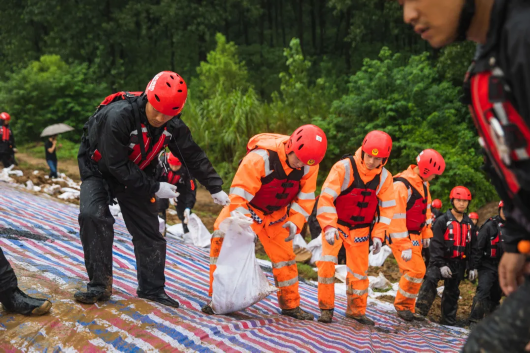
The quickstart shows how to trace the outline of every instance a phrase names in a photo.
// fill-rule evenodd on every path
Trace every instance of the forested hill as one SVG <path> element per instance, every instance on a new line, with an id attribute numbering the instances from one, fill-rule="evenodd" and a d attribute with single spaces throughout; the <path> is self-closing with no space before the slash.
<path id="1" fill-rule="evenodd" d="M 153 75 L 162 70 L 178 71 L 190 86 L 190 95 L 182 118 L 191 128 L 195 138 L 208 153 L 216 168 L 229 182 L 245 149 L 248 138 L 257 133 L 268 131 L 288 133 L 301 124 L 314 122 L 327 132 L 330 147 L 320 174 L 322 181 L 331 166 L 344 154 L 355 152 L 366 132 L 376 128 L 386 131 L 394 138 L 394 149 L 387 169 L 396 174 L 411 164 L 423 148 L 437 148 L 447 161 L 446 173 L 433 183 L 432 194 L 447 203 L 449 190 L 456 184 L 467 185 L 475 197 L 473 208 L 496 198 L 494 192 L 480 168 L 481 160 L 475 130 L 466 108 L 459 103 L 461 80 L 474 52 L 473 46 L 460 44 L 438 52 L 432 51 L 403 21 L 398 1 L 376 0 L 136 0 L 2 0 L 0 4 L 0 110 L 9 112 L 13 118 L 12 123 L 18 142 L 36 141 L 43 127 L 56 122 L 65 122 L 76 127 L 76 132 L 64 136 L 75 141 L 79 139 L 83 123 L 107 94 L 120 90 L 142 90 Z"/>

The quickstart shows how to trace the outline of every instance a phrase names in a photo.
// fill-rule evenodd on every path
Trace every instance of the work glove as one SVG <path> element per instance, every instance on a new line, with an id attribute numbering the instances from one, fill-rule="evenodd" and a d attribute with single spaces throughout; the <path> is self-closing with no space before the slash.
<path id="1" fill-rule="evenodd" d="M 189 220 L 189 218 L 191 211 L 189 208 L 186 208 L 184 211 L 184 224 L 188 224 Z"/>
<path id="2" fill-rule="evenodd" d="M 379 253 L 382 247 L 382 241 L 378 238 L 373 238 L 373 253 L 374 255 Z"/>
<path id="3" fill-rule="evenodd" d="M 452 273 L 449 267 L 448 266 L 444 266 L 440 268 L 441 273 L 443 278 L 450 278 L 452 277 Z"/>
<path id="4" fill-rule="evenodd" d="M 154 194 L 159 198 L 175 198 L 179 195 L 176 191 L 177 187 L 176 186 L 166 182 L 160 182 L 160 185 L 159 190 Z"/>
<path id="5" fill-rule="evenodd" d="M 285 237 L 285 242 L 287 242 L 292 241 L 297 233 L 297 226 L 293 223 L 291 221 L 287 221 L 282 227 L 283 228 L 287 228 L 289 231 L 289 235 L 286 239 Z"/>
<path id="6" fill-rule="evenodd" d="M 412 256 L 412 249 L 405 249 L 407 250 L 403 250 L 401 254 L 402 259 L 407 262 L 411 260 Z"/>
<path id="7" fill-rule="evenodd" d="M 468 273 L 468 278 L 470 281 L 474 281 L 477 277 L 478 276 L 478 272 L 475 268 L 475 270 L 470 270 Z"/>
<path id="8" fill-rule="evenodd" d="M 217 205 L 225 206 L 230 204 L 230 200 L 228 196 L 224 191 L 221 191 L 211 195 L 213 199 L 214 203 L 219 204 Z"/>
<path id="9" fill-rule="evenodd" d="M 325 238 L 327 242 L 331 245 L 333 245 L 335 244 L 335 240 L 339 240 L 339 236 L 338 231 L 336 228 L 332 227 L 328 227 L 326 231 L 325 232 Z"/>
<path id="10" fill-rule="evenodd" d="M 428 248 L 430 244 L 430 238 L 426 238 L 428 239 L 422 239 L 422 242 L 423 248 Z"/>

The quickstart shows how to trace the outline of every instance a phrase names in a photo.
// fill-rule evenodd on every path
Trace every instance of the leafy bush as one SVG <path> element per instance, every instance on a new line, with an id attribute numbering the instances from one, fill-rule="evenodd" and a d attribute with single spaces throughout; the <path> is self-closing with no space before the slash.
<path id="1" fill-rule="evenodd" d="M 79 140 L 85 122 L 108 92 L 106 85 L 93 82 L 87 64 L 67 64 L 58 55 L 44 55 L 37 61 L 32 62 L 26 67 L 9 74 L 8 79 L 0 83 L 0 99 L 3 103 L 2 109 L 10 113 L 12 117 L 11 124 L 18 142 L 36 141 L 45 127 L 52 124 L 65 123 L 75 128 L 75 132 L 70 135 L 73 140 Z"/>

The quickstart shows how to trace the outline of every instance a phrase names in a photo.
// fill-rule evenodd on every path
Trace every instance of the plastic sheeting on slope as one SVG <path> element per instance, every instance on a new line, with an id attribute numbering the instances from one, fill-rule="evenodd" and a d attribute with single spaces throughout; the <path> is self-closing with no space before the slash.
<path id="1" fill-rule="evenodd" d="M 250 352 L 376 352 L 459 351 L 467 335 L 458 330 L 433 324 L 405 323 L 382 306 L 369 306 L 367 315 L 375 321 L 379 328 L 364 327 L 344 317 L 346 301 L 344 297 L 337 296 L 334 322 L 330 325 L 306 321 L 302 322 L 280 316 L 275 294 L 247 309 L 227 316 L 209 316 L 202 313 L 199 308 L 207 301 L 209 258 L 209 250 L 183 244 L 169 237 L 166 267 L 167 291 L 181 302 L 181 308 L 176 310 L 139 299 L 135 295 L 137 280 L 132 242 L 122 220 L 116 219 L 114 248 L 114 294 L 110 301 L 91 306 L 73 302 L 73 293 L 85 285 L 86 277 L 77 221 L 78 207 L 33 195 L 0 183 L 0 244 L 18 274 L 21 287 L 32 294 L 38 293 L 51 299 L 54 305 L 50 315 L 34 318 L 0 312 L 0 351 L 46 351 L 109 351 L 130 352 L 153 351 Z M 301 305 L 316 316 L 319 312 L 317 301 L 317 287 L 300 282 Z M 271 273 L 267 273 L 268 279 L 273 282 Z"/>

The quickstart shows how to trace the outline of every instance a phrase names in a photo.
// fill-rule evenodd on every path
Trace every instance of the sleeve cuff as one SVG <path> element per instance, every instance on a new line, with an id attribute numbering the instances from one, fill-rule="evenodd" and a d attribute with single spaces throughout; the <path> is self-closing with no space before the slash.
<path id="1" fill-rule="evenodd" d="M 208 190 L 210 193 L 211 194 L 215 194 L 223 190 L 221 186 L 215 186 L 208 188 Z"/>

